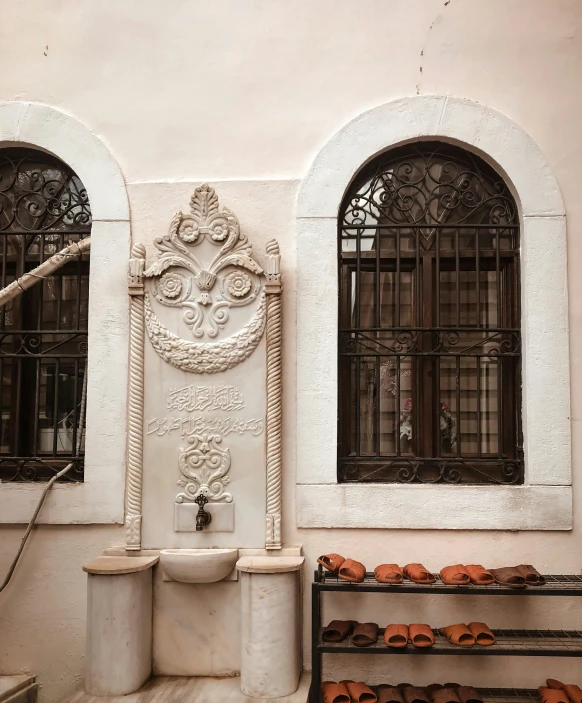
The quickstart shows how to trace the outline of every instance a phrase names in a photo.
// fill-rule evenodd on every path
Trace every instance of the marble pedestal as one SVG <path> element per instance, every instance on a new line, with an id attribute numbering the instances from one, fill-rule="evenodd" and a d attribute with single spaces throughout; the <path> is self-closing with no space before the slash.
<path id="1" fill-rule="evenodd" d="M 152 667 L 152 567 L 158 562 L 158 557 L 121 557 L 101 556 L 82 566 L 88 575 L 87 629 L 85 683 L 85 691 L 94 696 L 125 695 L 138 690 L 151 675 Z"/>
<path id="2" fill-rule="evenodd" d="M 260 699 L 279 698 L 293 694 L 298 688 L 301 670 L 300 630 L 301 622 L 300 570 L 304 557 L 242 557 L 237 563 L 237 568 L 241 573 L 241 635 L 242 641 L 241 664 L 241 690 L 243 694 Z"/>

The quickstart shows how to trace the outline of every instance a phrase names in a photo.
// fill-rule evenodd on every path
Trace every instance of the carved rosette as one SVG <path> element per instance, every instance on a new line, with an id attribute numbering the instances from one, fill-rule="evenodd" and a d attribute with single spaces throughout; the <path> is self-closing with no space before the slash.
<path id="1" fill-rule="evenodd" d="M 215 190 L 205 184 L 195 189 L 190 205 L 190 214 L 177 213 L 172 220 L 168 234 L 155 240 L 155 245 L 159 252 L 159 258 L 144 274 L 150 281 L 144 302 L 146 331 L 156 352 L 167 362 L 184 371 L 195 373 L 217 373 L 233 367 L 250 356 L 263 336 L 266 322 L 266 302 L 263 270 L 252 256 L 252 248 L 246 236 L 241 234 L 238 219 L 227 207 L 220 209 Z M 165 327 L 153 309 L 152 298 L 165 307 L 182 309 L 184 321 L 197 341 L 185 340 Z M 249 305 L 258 298 L 259 303 L 250 321 L 239 332 L 219 341 L 214 341 L 229 320 L 231 309 Z M 205 241 L 218 250 L 208 255 L 209 247 L 201 246 Z"/>
<path id="2" fill-rule="evenodd" d="M 224 491 L 229 482 L 228 472 L 231 465 L 230 449 L 221 447 L 222 435 L 208 434 L 192 435 L 188 438 L 189 448 L 180 448 L 179 467 L 182 475 L 178 483 L 185 490 L 176 497 L 176 502 L 193 502 L 199 495 L 203 495 L 210 501 L 232 503 L 232 495 Z"/>

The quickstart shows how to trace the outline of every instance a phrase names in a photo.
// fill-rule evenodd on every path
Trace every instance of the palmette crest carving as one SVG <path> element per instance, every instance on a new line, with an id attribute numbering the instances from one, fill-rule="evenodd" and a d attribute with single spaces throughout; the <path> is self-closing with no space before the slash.
<path id="1" fill-rule="evenodd" d="M 143 275 L 152 281 L 144 300 L 144 309 L 147 332 L 154 349 L 165 361 L 182 370 L 195 373 L 217 373 L 231 368 L 250 356 L 263 336 L 266 319 L 266 309 L 263 270 L 252 256 L 252 248 L 246 236 L 241 234 L 238 219 L 228 208 L 219 208 L 218 198 L 213 188 L 205 184 L 195 189 L 190 204 L 190 215 L 178 212 L 172 220 L 168 234 L 155 240 L 155 246 L 159 252 L 159 257 Z M 165 327 L 153 309 L 151 297 L 165 307 L 182 309 L 184 321 L 197 341 L 185 340 Z M 258 298 L 259 302 L 254 314 L 247 324 L 236 333 L 220 341 L 213 341 L 229 320 L 231 309 L 248 305 Z"/>
<path id="2" fill-rule="evenodd" d="M 210 501 L 232 502 L 232 495 L 224 491 L 230 480 L 227 474 L 231 465 L 230 449 L 221 447 L 222 435 L 205 433 L 200 435 L 193 434 L 188 437 L 189 448 L 180 448 L 179 467 L 182 475 L 178 482 L 185 490 L 175 498 L 178 503 L 194 501 L 199 495 L 203 495 Z"/>

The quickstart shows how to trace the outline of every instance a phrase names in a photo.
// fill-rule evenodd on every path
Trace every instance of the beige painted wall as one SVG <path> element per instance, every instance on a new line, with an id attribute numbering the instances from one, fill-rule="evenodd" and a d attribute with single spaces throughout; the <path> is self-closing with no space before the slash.
<path id="1" fill-rule="evenodd" d="M 117 158 L 128 182 L 134 237 L 147 241 L 164 231 L 174 210 L 185 207 L 195 184 L 211 180 L 223 204 L 234 210 L 259 253 L 270 236 L 279 237 L 283 258 L 285 289 L 285 425 L 284 540 L 303 544 L 309 565 L 319 553 L 333 549 L 362 560 L 370 568 L 386 558 L 400 562 L 423 560 L 431 569 L 453 561 L 481 561 L 491 565 L 524 561 L 553 572 L 579 572 L 582 449 L 577 432 L 582 414 L 582 283 L 578 274 L 582 260 L 582 201 L 579 196 L 582 53 L 580 0 L 227 0 L 117 1 L 30 0 L 26 4 L 0 0 L 0 100 L 37 100 L 69 112 L 99 135 Z M 574 529 L 571 533 L 491 533 L 400 531 L 296 530 L 294 521 L 295 395 L 295 273 L 294 202 L 299 184 L 319 148 L 347 121 L 370 107 L 416 92 L 461 96 L 490 106 L 522 125 L 545 153 L 562 189 L 568 216 L 573 433 Z M 117 527 L 42 527 L 34 534 L 12 586 L 0 596 L 0 674 L 30 670 L 41 678 L 41 703 L 55 703 L 81 683 L 84 642 L 85 582 L 81 562 L 122 539 Z M 487 620 L 492 626 L 582 627 L 580 609 L 566 601 L 487 599 L 424 599 L 402 596 L 397 599 L 363 602 L 342 612 L 352 617 L 428 621 L 435 626 L 470 617 Z M 370 673 L 372 680 L 462 680 L 476 684 L 537 685 L 546 675 L 573 677 L 577 664 L 555 660 L 428 658 L 399 657 L 397 671 L 386 670 L 386 663 L 360 656 L 356 662 L 342 661 L 342 666 L 383 667 Z M 4 528 L 0 533 L 0 576 L 4 573 L 18 544 L 22 528 Z M 304 612 L 309 613 L 308 588 Z"/>

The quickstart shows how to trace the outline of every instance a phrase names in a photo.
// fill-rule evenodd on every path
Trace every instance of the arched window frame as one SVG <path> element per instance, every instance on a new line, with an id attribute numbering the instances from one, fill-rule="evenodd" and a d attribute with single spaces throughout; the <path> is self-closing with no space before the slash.
<path id="1" fill-rule="evenodd" d="M 297 518 L 299 527 L 358 527 L 362 528 L 568 530 L 572 528 L 571 451 L 568 319 L 565 211 L 557 182 L 539 148 L 521 127 L 491 108 L 454 97 L 420 96 L 393 101 L 362 114 L 338 132 L 320 151 L 301 185 L 297 206 L 298 265 L 297 458 Z M 394 146 L 429 137 L 451 142 L 476 153 L 498 171 L 510 187 L 520 210 L 522 247 L 523 427 L 524 431 L 525 481 L 523 486 L 485 486 L 365 484 L 337 484 L 337 219 L 341 200 L 355 174 L 374 156 Z"/>
<path id="2" fill-rule="evenodd" d="M 32 283 L 25 291 L 17 287 L 12 298 L 0 308 L 0 323 L 2 350 L 0 357 L 1 412 L 0 481 L 22 481 L 47 480 L 70 463 L 73 464 L 63 480 L 82 481 L 84 470 L 84 440 L 86 411 L 88 295 L 90 268 L 90 248 L 75 256 L 72 252 L 79 242 L 90 243 L 91 211 L 85 187 L 69 166 L 42 151 L 28 147 L 0 147 L 0 282 L 3 288 L 16 281 L 31 279 Z M 72 254 L 54 262 L 53 272 L 38 276 L 37 267 L 45 267 L 67 247 Z"/>
<path id="3" fill-rule="evenodd" d="M 516 485 L 523 484 L 523 443 L 521 433 L 521 351 L 519 282 L 519 225 L 517 204 L 501 176 L 480 158 L 464 149 L 435 140 L 420 140 L 383 152 L 358 172 L 344 195 L 338 218 L 339 291 L 338 388 L 338 482 L 485 484 Z"/>
<path id="4" fill-rule="evenodd" d="M 124 486 L 127 434 L 127 404 L 129 343 L 127 273 L 130 244 L 130 226 L 129 207 L 124 179 L 118 164 L 102 141 L 86 126 L 68 114 L 44 104 L 14 101 L 0 103 L 0 146 L 26 146 L 46 151 L 68 165 L 80 178 L 87 190 L 93 217 L 92 231 L 88 347 L 87 429 L 85 441 L 85 481 L 77 484 L 55 484 L 37 521 L 45 524 L 96 523 L 124 523 Z M 40 483 L 0 483 L 0 524 L 27 523 L 45 486 Z"/>

